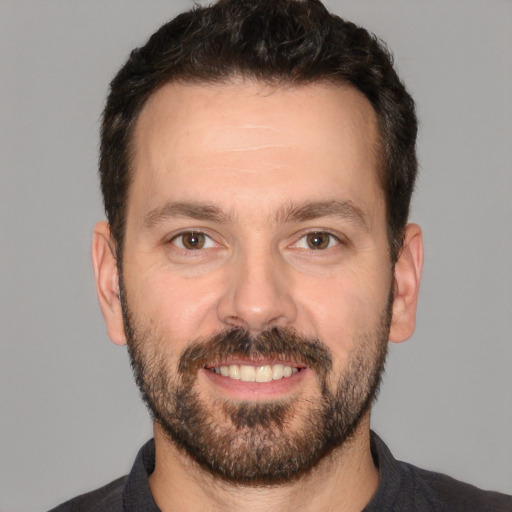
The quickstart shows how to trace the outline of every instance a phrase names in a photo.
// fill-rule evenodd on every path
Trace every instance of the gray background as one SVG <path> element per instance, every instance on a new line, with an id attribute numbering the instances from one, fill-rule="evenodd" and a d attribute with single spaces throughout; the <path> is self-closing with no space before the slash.
<path id="1" fill-rule="evenodd" d="M 151 425 L 132 380 L 125 349 L 109 344 L 96 301 L 88 248 L 94 223 L 103 216 L 96 174 L 98 122 L 109 80 L 134 46 L 143 43 L 153 30 L 192 1 L 90 0 L 86 2 L 57 0 L 0 0 L 0 337 L 0 511 L 40 511 L 128 472 L 139 446 L 151 435 Z M 417 331 L 411 341 L 392 347 L 383 389 L 374 414 L 374 428 L 385 438 L 397 457 L 485 487 L 512 493 L 512 169 L 512 3 L 508 0 L 332 0 L 326 3 L 337 13 L 371 29 L 387 41 L 395 53 L 398 69 L 417 101 L 421 125 L 418 150 L 422 169 L 411 219 L 423 225 L 426 244 L 426 259 Z"/>

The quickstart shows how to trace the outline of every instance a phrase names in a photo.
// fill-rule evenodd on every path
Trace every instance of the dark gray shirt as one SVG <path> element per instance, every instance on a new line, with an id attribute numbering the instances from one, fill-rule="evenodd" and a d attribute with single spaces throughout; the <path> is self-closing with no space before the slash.
<path id="1" fill-rule="evenodd" d="M 372 453 L 380 474 L 379 488 L 371 501 L 362 512 L 482 512 L 512 512 L 512 496 L 482 490 L 442 474 L 427 471 L 396 460 L 381 439 L 372 431 Z M 138 454 L 130 474 L 115 481 L 100 489 L 75 498 L 61 505 L 49 512 L 160 512 L 151 493 L 148 476 L 153 472 L 155 463 L 155 445 L 153 439 L 142 447 Z"/>

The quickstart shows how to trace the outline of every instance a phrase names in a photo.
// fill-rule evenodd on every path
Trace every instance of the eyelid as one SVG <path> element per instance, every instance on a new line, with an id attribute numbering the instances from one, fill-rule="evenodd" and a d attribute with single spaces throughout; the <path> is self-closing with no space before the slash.
<path id="1" fill-rule="evenodd" d="M 340 245 L 347 245 L 347 240 L 342 235 L 338 233 L 334 233 L 327 229 L 316 229 L 309 229 L 301 234 L 301 235 L 295 239 L 297 240 L 289 247 L 294 248 L 308 250 L 318 252 L 322 252 L 331 249 Z M 330 237 L 331 241 L 333 240 L 337 243 L 332 247 L 330 241 L 329 246 L 323 249 L 314 249 L 310 247 L 299 247 L 299 242 L 304 239 L 310 234 L 318 234 L 328 236 Z"/>
<path id="2" fill-rule="evenodd" d="M 188 228 L 175 233 L 167 239 L 167 243 L 172 245 L 178 249 L 182 251 L 189 252 L 197 252 L 203 250 L 221 246 L 216 242 L 214 238 L 210 235 L 203 229 L 192 229 Z M 182 242 L 180 246 L 175 242 L 184 236 L 190 234 L 202 235 L 211 242 L 208 247 L 203 247 L 196 249 L 190 249 L 184 246 Z"/>

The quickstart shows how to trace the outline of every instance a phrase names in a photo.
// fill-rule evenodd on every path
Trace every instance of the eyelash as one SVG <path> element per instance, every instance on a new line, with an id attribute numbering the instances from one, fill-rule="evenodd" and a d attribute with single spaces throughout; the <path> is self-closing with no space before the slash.
<path id="1" fill-rule="evenodd" d="M 335 247 L 344 243 L 341 238 L 327 231 L 322 231 L 318 230 L 309 232 L 304 234 L 294 243 L 289 247 L 297 249 L 322 252 Z M 218 244 L 207 234 L 199 230 L 192 230 L 179 233 L 168 241 L 178 249 L 189 253 L 218 247 Z M 188 236 L 197 240 L 198 247 L 190 247 L 190 243 L 194 240 L 189 240 L 188 248 L 183 239 Z M 312 240 L 307 240 L 308 237 L 313 237 L 320 241 L 317 247 L 313 247 L 309 244 Z M 326 239 L 326 243 L 322 244 L 322 238 Z"/>
<path id="2" fill-rule="evenodd" d="M 203 232 L 199 230 L 189 230 L 191 231 L 182 232 L 176 235 L 168 241 L 179 249 L 184 251 L 191 252 L 217 247 L 218 245 L 210 236 Z M 200 247 L 186 247 L 183 241 L 186 236 L 194 237 L 199 240 L 198 244 L 201 244 L 201 238 L 203 243 Z M 209 246 L 204 247 L 205 242 Z M 180 245 L 176 242 L 181 240 Z"/>
<path id="3" fill-rule="evenodd" d="M 327 231 L 314 230 L 306 233 L 299 238 L 291 247 L 299 249 L 307 250 L 312 251 L 318 251 L 322 252 L 335 247 L 344 243 L 340 237 L 333 234 Z M 327 237 L 327 245 L 324 247 L 310 247 L 306 237 L 316 237 L 321 239 L 321 237 Z M 299 245 L 304 239 L 304 247 Z"/>

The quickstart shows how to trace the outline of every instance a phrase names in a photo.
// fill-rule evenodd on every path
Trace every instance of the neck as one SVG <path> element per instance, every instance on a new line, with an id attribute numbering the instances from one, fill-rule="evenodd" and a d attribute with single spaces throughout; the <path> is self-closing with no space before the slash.
<path id="1" fill-rule="evenodd" d="M 191 512 L 224 511 L 281 512 L 311 512 L 316 511 L 357 512 L 363 509 L 377 490 L 379 478 L 378 471 L 374 464 L 370 449 L 370 422 L 368 413 L 362 420 L 352 438 L 325 458 L 311 471 L 305 476 L 288 484 L 272 486 L 246 486 L 230 484 L 220 480 L 204 470 L 172 444 L 156 423 L 154 428 L 156 452 L 155 470 L 150 477 L 150 487 L 155 500 L 162 512 L 172 512 L 186 510 Z"/>

